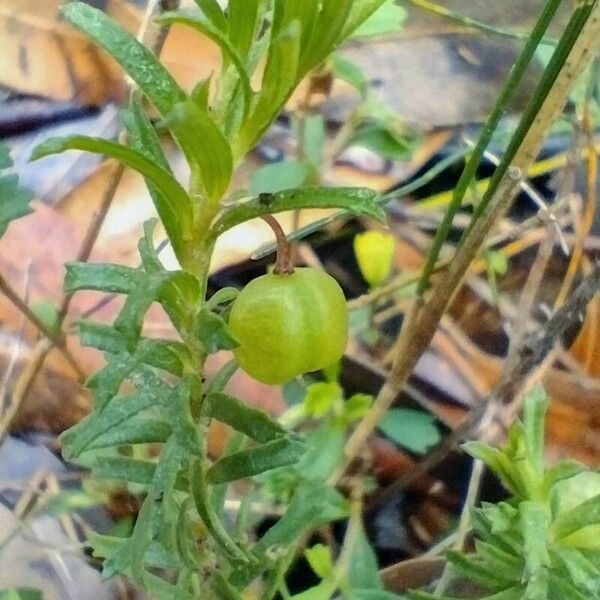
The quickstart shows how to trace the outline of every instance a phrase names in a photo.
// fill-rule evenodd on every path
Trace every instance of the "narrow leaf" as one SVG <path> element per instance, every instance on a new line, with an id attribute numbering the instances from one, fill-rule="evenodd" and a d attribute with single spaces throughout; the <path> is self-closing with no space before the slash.
<path id="1" fill-rule="evenodd" d="M 91 7 L 82 2 L 73 2 L 65 5 L 62 10 L 66 18 L 77 27 L 93 39 L 117 60 L 156 107 L 163 116 L 170 112 L 175 104 L 185 98 L 185 94 L 169 73 L 160 63 L 153 54 L 117 23 L 101 11 Z"/>
<path id="2" fill-rule="evenodd" d="M 227 210 L 218 220 L 213 227 L 213 236 L 216 238 L 224 232 L 239 224 L 266 214 L 273 214 L 297 209 L 316 208 L 343 208 L 356 215 L 373 217 L 381 221 L 385 221 L 385 213 L 376 203 L 377 193 L 367 188 L 327 188 L 315 187 L 280 192 L 275 194 L 265 194 Z"/>
<path id="3" fill-rule="evenodd" d="M 206 111 L 201 110 L 199 106 L 189 100 L 177 104 L 166 118 L 166 123 L 179 140 L 192 168 L 193 176 L 198 177 L 203 184 L 208 198 L 212 200 L 220 200 L 229 186 L 233 170 L 233 159 L 230 144 L 217 125 Z"/>
<path id="4" fill-rule="evenodd" d="M 138 172 L 160 192 L 161 198 L 160 212 L 164 215 L 167 220 L 165 224 L 167 230 L 173 237 L 173 243 L 178 246 L 181 240 L 189 238 L 192 221 L 191 202 L 185 190 L 174 178 L 170 172 L 157 164 L 144 154 L 126 146 L 100 138 L 95 138 L 77 135 L 65 138 L 50 138 L 35 148 L 32 154 L 32 160 L 37 160 L 46 156 L 63 152 L 67 150 L 81 150 L 100 154 L 114 158 Z"/>
<path id="5" fill-rule="evenodd" d="M 265 412 L 249 406 L 233 396 L 220 392 L 207 394 L 203 403 L 203 412 L 204 416 L 217 419 L 258 442 L 263 443 L 271 441 L 286 434 L 286 430 Z"/>
<path id="6" fill-rule="evenodd" d="M 87 448 L 87 450 L 113 447 L 122 445 L 145 444 L 166 442 L 169 436 L 172 432 L 171 426 L 166 422 L 147 418 L 135 418 L 130 419 L 119 425 L 115 425 L 108 431 L 104 434 L 97 437 Z"/>
<path id="7" fill-rule="evenodd" d="M 178 24 L 190 27 L 198 31 L 210 39 L 218 45 L 222 52 L 224 61 L 230 60 L 236 69 L 242 85 L 242 92 L 244 99 L 245 115 L 250 105 L 252 97 L 252 91 L 250 83 L 250 79 L 245 66 L 237 50 L 223 30 L 215 26 L 210 20 L 199 17 L 195 17 L 183 12 L 168 12 L 161 16 L 158 20 L 165 25 Z"/>
<path id="8" fill-rule="evenodd" d="M 251 477 L 276 468 L 287 466 L 297 463 L 304 454 L 306 447 L 302 441 L 294 438 L 285 438 L 269 442 L 250 449 L 234 453 L 219 460 L 210 468 L 207 474 L 208 481 L 213 484 L 225 483 Z"/>
<path id="9" fill-rule="evenodd" d="M 112 293 L 129 294 L 138 286 L 144 285 L 146 277 L 144 273 L 133 268 L 113 264 L 95 263 L 74 262 L 66 264 L 65 292 L 70 293 L 81 290 L 92 290 Z"/>

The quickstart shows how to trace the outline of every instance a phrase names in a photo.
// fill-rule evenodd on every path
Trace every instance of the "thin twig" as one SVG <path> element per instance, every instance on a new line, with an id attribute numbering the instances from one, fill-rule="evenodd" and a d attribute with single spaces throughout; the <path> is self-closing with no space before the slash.
<path id="1" fill-rule="evenodd" d="M 338 478 L 362 449 L 370 436 L 403 387 L 417 362 L 429 344 L 444 312 L 463 280 L 473 259 L 477 256 L 486 238 L 504 216 L 511 205 L 519 185 L 520 177 L 514 174 L 526 172 L 535 160 L 542 142 L 551 126 L 562 112 L 578 74 L 586 68 L 600 48 L 600 2 L 595 2 L 584 26 L 573 44 L 568 57 L 514 155 L 511 167 L 500 178 L 496 191 L 482 210 L 473 226 L 466 234 L 459 250 L 430 296 L 425 308 L 418 311 L 421 317 L 416 325 L 409 320 L 395 347 L 396 357 L 388 378 L 379 393 L 370 411 L 357 427 L 346 443 L 344 465 L 336 474 Z"/>
<path id="2" fill-rule="evenodd" d="M 483 402 L 471 410 L 464 422 L 457 427 L 446 436 L 410 471 L 376 494 L 367 505 L 366 510 L 371 511 L 376 509 L 400 491 L 411 485 L 426 473 L 445 459 L 449 453 L 457 448 L 462 441 L 469 438 L 486 418 L 486 412 L 493 416 L 497 406 L 508 404 L 516 398 L 531 374 L 548 356 L 564 333 L 580 322 L 588 304 L 600 288 L 600 261 L 593 266 L 591 271 L 582 281 L 565 304 L 549 319 L 547 323 L 536 331 L 526 336 L 513 361 L 510 370 L 505 371 L 501 380 L 493 393 Z"/>
<path id="3" fill-rule="evenodd" d="M 115 163 L 114 169 L 109 179 L 102 199 L 100 208 L 90 223 L 77 257 L 81 261 L 87 261 L 91 255 L 125 169 L 124 165 Z M 166 5 L 169 9 L 177 8 L 180 0 L 149 0 L 144 17 L 137 34 L 137 40 L 148 45 L 158 56 L 164 44 L 169 26 L 151 27 L 154 20 L 162 11 Z M 54 344 L 44 344 L 40 342 L 37 347 L 29 369 L 24 370 L 19 379 L 18 386 L 22 394 L 20 401 L 27 395 L 35 379 Z M 58 329 L 62 330 L 69 309 L 73 294 L 65 294 L 59 310 Z M 135 84 L 127 78 L 131 93 L 130 95 L 134 93 Z"/>

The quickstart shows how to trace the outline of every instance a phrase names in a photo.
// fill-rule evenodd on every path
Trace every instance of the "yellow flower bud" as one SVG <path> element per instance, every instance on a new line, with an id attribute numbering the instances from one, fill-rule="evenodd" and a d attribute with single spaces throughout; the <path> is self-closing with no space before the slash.
<path id="1" fill-rule="evenodd" d="M 368 231 L 363 233 L 356 235 L 354 239 L 354 250 L 361 273 L 371 288 L 377 288 L 389 275 L 393 266 L 394 245 L 395 241 L 393 235 L 375 231 Z"/>

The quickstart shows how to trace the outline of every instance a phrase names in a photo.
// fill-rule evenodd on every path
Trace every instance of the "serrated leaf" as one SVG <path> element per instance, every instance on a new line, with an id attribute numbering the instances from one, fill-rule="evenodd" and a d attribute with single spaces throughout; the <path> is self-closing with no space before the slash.
<path id="1" fill-rule="evenodd" d="M 129 377 L 134 371 L 138 365 L 137 361 L 129 354 L 119 354 L 110 357 L 105 366 L 88 379 L 86 386 L 94 392 L 94 401 L 95 409 L 101 412 L 117 394 L 125 379 Z"/>
<path id="2" fill-rule="evenodd" d="M 166 118 L 166 123 L 180 142 L 183 149 L 192 168 L 193 176 L 202 182 L 208 198 L 212 200 L 220 200 L 229 186 L 233 170 L 233 158 L 229 142 L 209 114 L 191 101 L 187 100 L 176 105 Z"/>
<path id="3" fill-rule="evenodd" d="M 114 425 L 105 433 L 97 437 L 92 443 L 87 446 L 86 450 L 106 448 L 123 445 L 144 444 L 166 442 L 172 431 L 171 426 L 166 422 L 148 418 L 141 418 L 137 417 L 128 420 L 118 425 Z"/>
<path id="4" fill-rule="evenodd" d="M 195 332 L 207 353 L 211 354 L 221 350 L 230 350 L 236 348 L 239 344 L 231 332 L 227 323 L 222 317 L 204 307 L 198 315 Z"/>
<path id="5" fill-rule="evenodd" d="M 29 204 L 33 197 L 33 193 L 29 190 L 18 185 L 19 180 L 17 175 L 7 175 L 0 178 L 0 236 L 4 234 L 11 221 L 31 213 L 32 211 Z"/>
<path id="6" fill-rule="evenodd" d="M 523 574 L 523 569 L 524 565 L 522 560 L 516 556 L 504 550 L 495 543 L 496 538 L 494 538 L 494 543 L 490 543 L 479 540 L 475 540 L 475 546 L 477 554 L 482 560 L 486 566 L 494 570 L 498 570 L 504 573 L 516 582 L 520 582 Z"/>
<path id="7" fill-rule="evenodd" d="M 65 450 L 65 457 L 71 459 L 76 458 L 83 452 L 100 436 L 152 407 L 157 406 L 157 399 L 150 394 L 148 390 L 115 398 L 101 414 L 94 413 L 61 435 L 61 441 Z"/>
<path id="8" fill-rule="evenodd" d="M 176 181 L 170 172 L 162 167 L 144 154 L 126 146 L 100 138 L 95 138 L 77 135 L 63 138 L 50 138 L 36 147 L 32 154 L 31 160 L 37 160 L 50 155 L 59 153 L 69 150 L 81 150 L 96 153 L 116 159 L 139 173 L 158 190 L 161 203 L 158 207 L 160 215 L 166 219 L 165 226 L 176 247 L 181 248 L 181 240 L 189 239 L 192 223 L 191 201 L 183 187 Z"/>
<path id="9" fill-rule="evenodd" d="M 203 402 L 202 411 L 204 416 L 216 419 L 229 425 L 235 430 L 244 434 L 260 443 L 268 442 L 285 435 L 287 431 L 265 412 L 249 406 L 233 396 L 220 392 L 206 394 Z"/>
<path id="10" fill-rule="evenodd" d="M 423 411 L 411 409 L 391 409 L 386 414 L 380 423 L 379 427 L 387 436 L 400 445 L 416 453 L 421 454 L 425 453 L 427 449 L 435 445 L 442 438 L 433 416 L 428 414 Z"/>
<path id="11" fill-rule="evenodd" d="M 163 116 L 170 112 L 176 103 L 185 98 L 185 93 L 178 85 L 168 71 L 164 68 L 153 54 L 117 23 L 102 12 L 82 2 L 73 2 L 63 6 L 63 13 L 68 20 L 94 40 L 116 59 L 156 107 Z"/>
<path id="12" fill-rule="evenodd" d="M 265 194 L 227 210 L 217 221 L 213 227 L 212 234 L 215 238 L 224 232 L 239 224 L 266 214 L 274 214 L 291 210 L 311 208 L 343 208 L 358 216 L 368 216 L 381 221 L 385 221 L 385 213 L 376 203 L 377 193 L 367 188 L 336 188 L 310 187 L 305 189 L 284 191 L 273 194 Z"/>
<path id="13" fill-rule="evenodd" d="M 112 293 L 129 294 L 138 286 L 144 284 L 146 275 L 140 271 L 132 268 L 113 264 L 97 263 L 72 262 L 66 264 L 66 272 L 64 288 L 66 293 L 71 293 L 81 290 L 92 290 Z"/>
<path id="14" fill-rule="evenodd" d="M 249 449 L 234 453 L 219 460 L 208 470 L 207 479 L 212 484 L 220 484 L 255 476 L 273 469 L 296 464 L 306 451 L 306 446 L 301 440 L 294 438 L 282 438 Z"/>
<path id="15" fill-rule="evenodd" d="M 322 524 L 348 517 L 349 503 L 333 488 L 322 483 L 308 482 L 298 489 L 292 499 L 285 514 L 265 533 L 252 549 L 252 553 L 259 561 L 258 566 L 248 570 L 242 570 L 232 575 L 231 580 L 238 589 L 245 587 L 263 571 L 269 567 L 270 563 L 268 556 L 269 552 L 288 545 L 290 540 L 296 540 L 301 538 L 303 534 Z"/>

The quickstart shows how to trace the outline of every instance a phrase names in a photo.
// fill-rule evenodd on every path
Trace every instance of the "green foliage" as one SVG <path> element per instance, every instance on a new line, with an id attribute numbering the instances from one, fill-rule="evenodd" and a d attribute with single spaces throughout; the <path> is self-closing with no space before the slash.
<path id="1" fill-rule="evenodd" d="M 473 513 L 473 524 L 476 537 L 474 554 L 449 553 L 448 557 L 456 574 L 476 582 L 489 592 L 485 599 L 530 600 L 599 599 L 600 593 L 600 475 L 570 461 L 564 461 L 547 470 L 543 465 L 544 420 L 549 401 L 540 387 L 526 395 L 523 421 L 515 423 L 510 429 L 508 446 L 498 450 L 484 444 L 471 442 L 465 445 L 470 454 L 480 459 L 501 478 L 512 495 L 507 501 L 496 504 L 485 504 Z M 440 597 L 416 591 L 413 596 L 416 600 Z"/>
<path id="2" fill-rule="evenodd" d="M 438 443 L 442 437 L 434 417 L 423 411 L 411 409 L 399 408 L 389 410 L 380 423 L 380 429 L 391 439 L 403 447 L 417 454 L 423 454 L 431 447 Z"/>
<path id="3" fill-rule="evenodd" d="M 0 236 L 4 234 L 10 223 L 14 220 L 29 214 L 31 211 L 29 204 L 33 197 L 33 193 L 19 185 L 19 180 L 17 174 L 2 174 L 0 177 Z M 8 148 L 0 142 L 0 171 L 12 167 L 13 163 L 10 157 Z"/>
<path id="4" fill-rule="evenodd" d="M 42 600 L 43 598 L 42 592 L 39 590 L 31 588 L 13 588 L 9 589 L 0 590 L 0 600 Z"/>
<path id="5" fill-rule="evenodd" d="M 197 11 L 166 13 L 160 19 L 162 24 L 180 23 L 210 38 L 222 52 L 222 67 L 213 77 L 199 82 L 189 96 L 151 52 L 104 13 L 79 1 L 64 6 L 64 17 L 113 56 L 138 86 L 121 116 L 125 134 L 117 142 L 80 136 L 47 140 L 34 151 L 33 160 L 71 149 L 95 152 L 115 159 L 142 175 L 181 268 L 167 271 L 158 257 L 153 236 L 157 221 L 147 223 L 139 243 L 140 269 L 111 264 L 69 263 L 64 288 L 70 293 L 86 290 L 123 295 L 122 308 L 112 324 L 84 320 L 79 325 L 81 342 L 106 354 L 106 364 L 86 382 L 94 400 L 91 414 L 62 435 L 65 457 L 91 469 L 95 478 L 123 484 L 143 498 L 137 521 L 121 537 L 95 535 L 92 541 L 95 555 L 104 558 L 104 576 L 127 575 L 156 599 L 237 598 L 257 576 L 270 581 L 294 555 L 296 541 L 316 527 L 348 516 L 348 502 L 324 482 L 335 465 L 307 461 L 323 431 L 317 428 L 303 440 L 265 413 L 247 406 L 224 389 L 238 366 L 231 361 L 208 383 L 202 375 L 207 355 L 239 345 L 228 326 L 228 314 L 238 291 L 223 289 L 208 300 L 205 296 L 212 249 L 219 235 L 238 224 L 264 215 L 304 208 L 337 208 L 384 220 L 374 192 L 364 189 L 296 188 L 310 181 L 322 154 L 324 138 L 323 120 L 311 119 L 305 132 L 307 176 L 281 182 L 285 174 L 267 176 L 281 183 L 270 188 L 255 180 L 256 198 L 228 191 L 237 166 L 273 121 L 302 78 L 321 63 L 383 4 L 384 0 L 308 0 L 231 0 L 224 11 L 215 0 L 197 0 Z M 245 478 L 255 494 L 269 477 L 287 472 L 287 512 L 259 539 L 250 539 L 246 527 L 250 504 L 240 510 L 237 526 L 224 519 L 224 504 L 229 484 Z M 339 460 L 345 426 L 366 411 L 372 399 L 357 396 L 346 401 L 336 397 L 326 411 L 325 435 L 336 429 L 334 457 Z M 176 180 L 162 149 L 158 129 L 171 135 L 185 155 L 191 175 L 187 186 Z M 169 317 L 177 334 L 170 339 L 150 338 L 143 327 L 149 308 L 159 304 Z M 206 433 L 211 421 L 219 421 L 236 431 L 224 454 L 218 458 L 208 456 Z M 145 99 L 156 108 L 160 121 L 155 126 L 144 110 Z M 6 153 L 0 150 L 0 164 L 8 163 Z M 249 81 L 259 81 L 255 90 Z"/>

